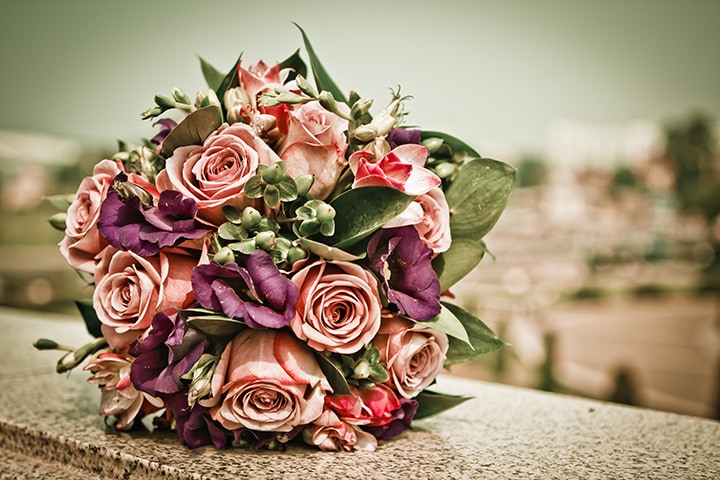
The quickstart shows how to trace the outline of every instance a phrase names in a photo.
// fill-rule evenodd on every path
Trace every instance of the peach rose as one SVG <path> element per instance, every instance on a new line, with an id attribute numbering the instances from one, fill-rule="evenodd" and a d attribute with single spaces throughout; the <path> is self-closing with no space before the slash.
<path id="1" fill-rule="evenodd" d="M 442 369 L 448 347 L 448 339 L 446 334 L 429 328 L 423 325 L 398 316 L 384 317 L 381 327 L 373 343 L 380 351 L 381 362 L 386 365 L 391 380 L 400 395 L 406 398 L 413 398 L 433 382 Z"/>
<path id="2" fill-rule="evenodd" d="M 225 221 L 221 208 L 224 204 L 231 204 L 241 209 L 249 203 L 243 192 L 246 183 L 256 172 L 258 165 L 270 165 L 281 160 L 275 152 L 245 124 L 233 124 L 232 126 L 224 125 L 209 136 L 202 146 L 191 145 L 177 148 L 166 162 L 166 168 L 158 174 L 156 181 L 159 191 L 176 190 L 186 197 L 194 199 L 198 207 L 198 216 L 215 224 L 219 224 Z"/>
<path id="3" fill-rule="evenodd" d="M 290 71 L 289 69 L 281 69 L 278 63 L 269 66 L 261 60 L 245 69 L 241 61 L 238 67 L 238 71 L 240 82 L 243 88 L 247 93 L 253 108 L 257 110 L 257 98 L 262 92 L 271 91 L 275 88 L 281 88 Z"/>
<path id="4" fill-rule="evenodd" d="M 198 261 L 194 257 L 177 253 L 160 252 L 158 256 L 143 258 L 129 251 L 119 251 L 109 247 L 104 252 L 95 274 L 95 290 L 93 296 L 93 306 L 102 324 L 102 331 L 110 346 L 121 350 L 128 347 L 143 331 L 149 327 L 156 312 L 184 306 L 191 290 L 191 271 Z"/>
<path id="5" fill-rule="evenodd" d="M 316 102 L 310 102 L 302 105 L 290 112 L 288 131 L 287 135 L 283 140 L 279 152 L 280 157 L 287 163 L 287 174 L 294 178 L 303 174 L 314 174 L 315 180 L 309 194 L 312 198 L 324 199 L 329 195 L 334 187 L 343 168 L 348 164 L 344 156 L 347 145 L 347 140 L 344 132 L 348 127 L 347 121 L 337 115 L 326 110 Z"/>
<path id="6" fill-rule="evenodd" d="M 221 356 L 212 378 L 212 397 L 204 406 L 211 406 L 210 412 L 212 417 L 228 430 L 248 429 L 260 431 L 289 432 L 298 426 L 310 424 L 322 414 L 325 395 L 331 388 L 310 350 L 286 331 L 246 329 L 228 343 Z"/>
<path id="7" fill-rule="evenodd" d="M 59 244 L 60 251 L 67 261 L 73 268 L 90 274 L 94 274 L 97 262 L 97 255 L 108 245 L 107 241 L 99 232 L 96 225 L 99 215 L 101 205 L 106 196 L 107 192 L 115 177 L 121 170 L 116 162 L 111 160 L 102 160 L 94 167 L 92 176 L 85 177 L 80 183 L 74 199 L 67 211 L 65 236 Z"/>
<path id="8" fill-rule="evenodd" d="M 380 326 L 381 312 L 381 300 L 378 292 L 377 281 L 371 273 L 358 265 L 348 262 L 328 262 L 321 260 L 304 267 L 291 278 L 300 291 L 296 307 L 296 314 L 290 323 L 290 327 L 297 337 L 307 342 L 310 347 L 319 351 L 327 350 L 343 354 L 350 354 L 358 351 L 375 336 Z"/>

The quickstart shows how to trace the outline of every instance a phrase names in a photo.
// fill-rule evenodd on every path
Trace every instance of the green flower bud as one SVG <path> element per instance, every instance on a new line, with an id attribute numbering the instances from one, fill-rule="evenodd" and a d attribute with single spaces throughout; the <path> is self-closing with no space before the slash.
<path id="1" fill-rule="evenodd" d="M 213 255 L 213 261 L 221 265 L 231 262 L 235 262 L 235 257 L 233 252 L 230 248 L 226 246 L 221 248 L 218 252 Z"/>
<path id="2" fill-rule="evenodd" d="M 457 170 L 457 166 L 454 164 L 446 162 L 442 162 L 435 166 L 434 170 L 437 176 L 442 179 L 451 177 Z"/>
<path id="3" fill-rule="evenodd" d="M 155 95 L 154 100 L 157 105 L 165 110 L 175 108 L 177 107 L 177 103 L 172 99 L 168 97 L 161 95 Z"/>
<path id="4" fill-rule="evenodd" d="M 64 212 L 60 212 L 51 216 L 48 220 L 51 226 L 57 230 L 64 231 L 66 227 L 66 222 L 67 214 Z"/>
<path id="5" fill-rule="evenodd" d="M 336 212 L 334 208 L 328 204 L 324 203 L 318 205 L 316 209 L 316 217 L 319 222 L 324 223 L 332 221 L 335 218 Z"/>
<path id="6" fill-rule="evenodd" d="M 364 379 L 369 377 L 370 373 L 370 366 L 367 361 L 362 360 L 353 368 L 353 372 L 352 376 L 353 378 Z"/>
<path id="7" fill-rule="evenodd" d="M 444 143 L 443 139 L 436 137 L 431 137 L 422 141 L 422 145 L 426 147 L 431 155 L 432 154 L 435 153 L 439 147 Z"/>
<path id="8" fill-rule="evenodd" d="M 282 166 L 285 163 L 278 162 L 268 167 L 262 175 L 263 181 L 270 185 L 277 185 L 281 181 L 284 174 Z"/>
<path id="9" fill-rule="evenodd" d="M 287 255 L 287 260 L 291 265 L 300 260 L 307 258 L 308 254 L 306 250 L 301 247 L 297 246 L 293 246 L 288 250 Z"/>
<path id="10" fill-rule="evenodd" d="M 314 175 L 310 174 L 305 174 L 298 177 L 294 179 L 297 187 L 297 195 L 302 197 L 307 195 L 312 186 L 314 182 Z"/>
<path id="11" fill-rule="evenodd" d="M 241 220 L 241 224 L 245 229 L 249 231 L 255 229 L 260 223 L 263 217 L 258 210 L 252 207 L 248 206 L 242 211 Z"/>
<path id="12" fill-rule="evenodd" d="M 375 139 L 378 135 L 378 129 L 376 126 L 369 124 L 360 126 L 353 130 L 350 134 L 350 139 L 355 140 L 359 143 L 366 143 L 371 141 Z"/>
<path id="13" fill-rule="evenodd" d="M 316 98 L 318 95 L 318 93 L 314 86 L 309 83 L 302 75 L 297 75 L 295 79 L 296 84 L 301 91 L 305 94 L 311 97 Z"/>
<path id="14" fill-rule="evenodd" d="M 352 105 L 351 110 L 350 116 L 354 119 L 359 119 L 364 115 L 368 113 L 373 103 L 373 100 L 368 98 L 361 98 Z"/>
<path id="15" fill-rule="evenodd" d="M 175 87 L 171 89 L 171 93 L 173 97 L 177 102 L 189 105 L 191 103 L 190 98 L 180 89 L 181 88 Z"/>
<path id="16" fill-rule="evenodd" d="M 258 233 L 255 238 L 256 247 L 266 250 L 270 250 L 274 247 L 275 241 L 275 233 L 271 231 L 264 231 Z"/>

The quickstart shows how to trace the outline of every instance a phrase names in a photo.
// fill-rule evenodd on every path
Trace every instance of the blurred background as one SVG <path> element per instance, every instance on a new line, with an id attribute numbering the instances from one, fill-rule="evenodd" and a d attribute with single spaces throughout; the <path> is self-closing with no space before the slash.
<path id="1" fill-rule="evenodd" d="M 712 418 L 720 417 L 720 33 L 720 2 L 713 0 L 637 0 L 601 2 L 564 0 L 386 1 L 212 1 L 0 0 L 0 307 L 76 314 L 72 301 L 92 294 L 56 250 L 61 235 L 45 222 L 56 211 L 42 196 L 73 192 L 94 163 L 114 153 L 118 138 L 135 144 L 152 133 L 149 123 L 140 121 L 140 113 L 152 104 L 152 97 L 178 86 L 191 94 L 205 88 L 197 56 L 228 70 L 242 51 L 247 62 L 283 60 L 303 44 L 293 21 L 304 27 L 324 64 L 340 87 L 375 99 L 379 111 L 399 84 L 409 96 L 407 124 L 453 133 L 487 156 L 503 160 L 518 168 L 518 184 L 507 210 L 486 241 L 495 258 L 487 257 L 454 291 L 457 301 L 493 327 L 510 345 L 490 357 L 451 369 L 459 375 Z"/>

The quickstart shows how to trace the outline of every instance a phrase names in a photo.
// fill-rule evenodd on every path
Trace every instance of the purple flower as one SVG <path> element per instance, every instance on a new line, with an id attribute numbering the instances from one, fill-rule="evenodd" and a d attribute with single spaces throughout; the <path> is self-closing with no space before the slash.
<path id="1" fill-rule="evenodd" d="M 129 354 L 136 357 L 131 367 L 130 377 L 136 389 L 147 393 L 153 396 L 160 396 L 175 393 L 187 388 L 180 377 L 190 371 L 203 353 L 208 341 L 198 331 L 186 327 L 181 317 L 177 314 L 170 317 L 160 312 L 153 317 L 150 329 L 130 346 Z"/>
<path id="2" fill-rule="evenodd" d="M 244 268 L 232 262 L 224 265 L 213 263 L 195 266 L 191 276 L 193 291 L 197 300 L 203 307 L 224 313 L 229 317 L 243 320 L 250 328 L 281 328 L 288 325 L 295 314 L 295 306 L 299 293 L 297 287 L 286 277 L 280 273 L 270 256 L 264 250 L 254 250 L 246 259 Z"/>
<path id="3" fill-rule="evenodd" d="M 412 399 L 400 398 L 400 408 L 392 411 L 393 420 L 385 425 L 376 427 L 364 426 L 363 429 L 367 431 L 378 439 L 388 439 L 397 436 L 409 428 L 418 407 L 418 402 Z"/>
<path id="4" fill-rule="evenodd" d="M 413 225 L 379 230 L 371 239 L 367 247 L 368 258 L 372 269 L 380 278 L 389 303 L 395 307 L 399 313 L 418 321 L 430 320 L 440 313 L 440 285 L 436 274 L 431 263 L 433 251 L 422 242 L 416 229 Z"/>
<path id="5" fill-rule="evenodd" d="M 162 248 L 176 245 L 187 239 L 197 239 L 203 237 L 209 230 L 199 226 L 195 219 L 197 208 L 195 201 L 190 198 L 184 198 L 181 193 L 171 189 L 161 192 L 157 207 L 145 207 L 139 195 L 127 192 L 135 186 L 126 182 L 127 176 L 121 173 L 116 177 L 115 181 L 108 191 L 106 199 L 102 203 L 97 224 L 100 232 L 113 247 L 122 250 L 129 250 L 144 257 L 156 255 Z M 122 198 L 117 189 L 122 189 L 126 198 Z"/>
<path id="6" fill-rule="evenodd" d="M 391 150 L 396 148 L 398 146 L 406 144 L 421 144 L 421 135 L 422 131 L 417 129 L 392 128 L 386 137 L 386 141 L 389 143 Z"/>
<path id="7" fill-rule="evenodd" d="M 170 132 L 174 129 L 177 124 L 174 120 L 167 118 L 163 118 L 154 123 L 153 122 L 153 126 L 159 125 L 161 126 L 160 130 L 150 141 L 155 144 L 160 145 Z"/>
<path id="8" fill-rule="evenodd" d="M 167 404 L 175 419 L 178 436 L 181 442 L 191 448 L 196 448 L 205 445 L 213 444 L 218 449 L 224 448 L 227 444 L 227 440 L 226 431 L 210 417 L 207 408 L 197 404 L 191 407 L 188 403 L 188 398 L 186 393 L 178 393 L 169 398 Z"/>

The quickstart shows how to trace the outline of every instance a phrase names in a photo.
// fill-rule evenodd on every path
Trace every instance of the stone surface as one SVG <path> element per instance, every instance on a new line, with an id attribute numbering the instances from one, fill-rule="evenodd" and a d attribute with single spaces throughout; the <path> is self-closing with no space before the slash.
<path id="1" fill-rule="evenodd" d="M 436 417 L 416 422 L 413 430 L 384 444 L 376 453 L 326 453 L 293 445 L 287 452 L 252 452 L 238 449 L 218 451 L 210 447 L 190 450 L 180 445 L 175 434 L 139 432 L 119 433 L 108 430 L 97 412 L 99 393 L 95 387 L 86 383 L 87 375 L 80 370 L 64 376 L 53 373 L 58 352 L 36 352 L 30 344 L 38 337 L 48 337 L 69 345 L 80 345 L 89 339 L 80 321 L 0 308 L 0 344 L 4 360 L 0 365 L 0 447 L 4 453 L 0 460 L 0 479 L 26 478 L 225 479 L 233 478 L 274 479 L 367 479 L 501 478 L 586 479 L 711 479 L 720 477 L 720 424 L 716 421 L 604 403 L 447 376 L 440 377 L 436 390 L 448 393 L 473 395 L 474 399 Z"/>

